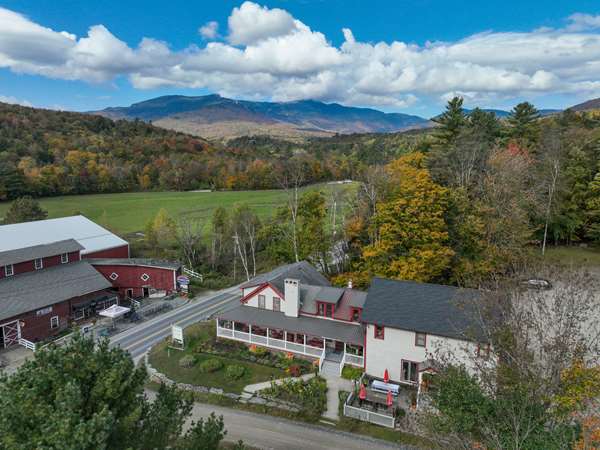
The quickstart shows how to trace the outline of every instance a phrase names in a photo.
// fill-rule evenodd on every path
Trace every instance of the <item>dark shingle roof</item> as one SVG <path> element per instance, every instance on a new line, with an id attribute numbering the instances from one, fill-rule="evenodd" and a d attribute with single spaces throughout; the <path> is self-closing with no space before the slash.
<path id="1" fill-rule="evenodd" d="M 468 300 L 476 298 L 480 293 L 476 290 L 456 288 L 451 286 L 374 278 L 368 292 L 362 315 L 363 322 L 386 326 L 401 329 L 428 333 L 436 335 L 462 339 L 472 335 L 479 335 L 478 328 L 474 319 L 468 312 Z M 466 300 L 465 306 L 459 304 L 461 300 Z"/>
<path id="2" fill-rule="evenodd" d="M 75 239 L 68 239 L 51 243 L 38 245 L 17 249 L 0 252 L 0 266 L 10 265 L 33 260 L 37 258 L 42 258 L 59 255 L 66 253 L 75 252 L 84 249 Z"/>
<path id="3" fill-rule="evenodd" d="M 301 285 L 330 286 L 330 282 L 319 272 L 312 265 L 305 261 L 298 262 L 281 266 L 267 273 L 259 275 L 243 285 L 242 288 L 254 287 L 268 282 L 282 292 L 284 291 L 284 280 L 287 278 L 298 279 Z"/>
<path id="4" fill-rule="evenodd" d="M 112 287 L 110 283 L 85 260 L 73 263 L 57 265 L 46 269 L 22 274 L 0 280 L 0 320 L 13 317 L 73 298 Z"/>
<path id="5" fill-rule="evenodd" d="M 339 340 L 347 343 L 360 345 L 364 345 L 364 333 L 361 325 L 341 322 L 325 319 L 302 316 L 296 318 L 287 316 L 283 313 L 249 306 L 241 305 L 236 308 L 226 312 L 218 314 L 219 318 L 227 320 L 231 320 L 264 327 L 282 329 L 293 332 L 298 332 L 312 336 L 324 337 Z"/>
<path id="6" fill-rule="evenodd" d="M 340 299 L 344 293 L 344 289 L 335 287 L 322 287 L 316 295 L 316 300 L 323 302 L 336 304 Z"/>
<path id="7" fill-rule="evenodd" d="M 88 261 L 95 265 L 100 265 L 98 266 L 107 265 L 132 266 L 144 266 L 176 270 L 181 267 L 181 263 L 175 261 L 171 261 L 143 258 L 89 258 Z"/>

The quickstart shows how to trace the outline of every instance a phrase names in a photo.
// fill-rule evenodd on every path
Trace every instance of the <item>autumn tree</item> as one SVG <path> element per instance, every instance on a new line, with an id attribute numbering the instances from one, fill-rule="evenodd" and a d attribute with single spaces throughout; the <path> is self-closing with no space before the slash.
<path id="1" fill-rule="evenodd" d="M 387 166 L 392 189 L 386 198 L 377 205 L 377 211 L 373 220 L 375 242 L 365 247 L 362 254 L 362 259 L 366 270 L 374 275 L 398 279 L 429 281 L 439 278 L 448 267 L 454 253 L 448 245 L 448 232 L 445 216 L 448 205 L 448 190 L 433 182 L 425 164 L 425 156 L 420 153 L 414 153 L 400 158 Z"/>
<path id="2" fill-rule="evenodd" d="M 184 260 L 189 268 L 194 269 L 200 262 L 200 258 L 204 250 L 202 245 L 203 241 L 203 232 L 204 224 L 200 221 L 185 217 L 180 219 L 177 228 L 177 242 L 181 251 Z"/>
<path id="3" fill-rule="evenodd" d="M 13 201 L 4 218 L 4 223 L 7 224 L 17 223 L 40 220 L 46 219 L 48 215 L 47 211 L 41 207 L 38 201 L 29 196 L 24 196 Z"/>
<path id="4" fill-rule="evenodd" d="M 152 248 L 156 248 L 161 250 L 164 252 L 175 240 L 177 236 L 177 227 L 175 222 L 164 208 L 161 208 L 153 220 L 149 221 L 146 227 L 145 234 L 145 238 L 147 242 Z"/>

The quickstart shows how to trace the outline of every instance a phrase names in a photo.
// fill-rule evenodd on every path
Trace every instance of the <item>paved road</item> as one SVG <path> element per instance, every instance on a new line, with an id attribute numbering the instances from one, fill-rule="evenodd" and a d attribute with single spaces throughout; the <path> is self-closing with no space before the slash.
<path id="1" fill-rule="evenodd" d="M 312 425 L 260 414 L 207 404 L 195 403 L 192 412 L 191 420 L 196 421 L 200 418 L 206 418 L 213 412 L 218 416 L 223 416 L 227 432 L 226 441 L 235 442 L 241 439 L 248 445 L 265 450 L 321 450 L 325 449 L 362 450 L 388 450 L 392 449 L 411 450 L 417 450 L 412 447 L 396 445 L 364 436 L 336 431 L 324 426 Z M 153 399 L 157 393 L 151 391 L 146 391 L 149 398 Z"/>
<path id="2" fill-rule="evenodd" d="M 235 307 L 240 299 L 240 290 L 236 288 L 231 288 L 195 299 L 188 304 L 168 312 L 116 335 L 111 338 L 111 346 L 118 346 L 129 352 L 134 360 L 138 359 L 150 348 L 158 342 L 171 334 L 171 325 L 176 324 L 185 327 L 207 318 L 216 313 Z"/>

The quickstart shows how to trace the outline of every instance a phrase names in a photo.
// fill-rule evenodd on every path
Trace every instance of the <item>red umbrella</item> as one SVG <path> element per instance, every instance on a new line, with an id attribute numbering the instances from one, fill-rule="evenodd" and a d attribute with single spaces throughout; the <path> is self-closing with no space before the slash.
<path id="1" fill-rule="evenodd" d="M 385 383 L 388 383 L 389 381 L 389 376 L 388 369 L 385 369 L 384 373 L 384 377 L 383 378 Z"/>
<path id="2" fill-rule="evenodd" d="M 367 394 L 365 386 L 361 384 L 361 386 L 359 392 L 359 399 L 361 400 L 365 400 Z"/>
<path id="3" fill-rule="evenodd" d="M 386 401 L 386 403 L 388 407 L 392 406 L 393 403 L 392 392 L 389 390 L 387 394 Z"/>

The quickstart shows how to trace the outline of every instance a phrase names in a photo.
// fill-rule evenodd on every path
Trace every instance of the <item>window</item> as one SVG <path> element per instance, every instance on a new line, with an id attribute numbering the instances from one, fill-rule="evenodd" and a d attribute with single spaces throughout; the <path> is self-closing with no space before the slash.
<path id="1" fill-rule="evenodd" d="M 490 354 L 490 346 L 489 342 L 488 344 L 481 343 L 477 345 L 477 347 L 476 356 L 480 358 L 485 359 L 489 358 Z"/>
<path id="2" fill-rule="evenodd" d="M 263 295 L 258 295 L 258 307 L 262 309 L 265 309 L 266 307 L 265 296 Z"/>
<path id="3" fill-rule="evenodd" d="M 281 312 L 281 299 L 277 297 L 273 297 L 273 311 Z"/>
<path id="4" fill-rule="evenodd" d="M 59 316 L 52 316 L 50 320 L 50 325 L 51 329 L 55 329 L 59 327 Z"/>
<path id="5" fill-rule="evenodd" d="M 329 303 L 318 302 L 317 305 L 317 314 L 320 316 L 333 318 L 334 314 L 334 305 Z"/>
<path id="6" fill-rule="evenodd" d="M 361 309 L 359 308 L 352 308 L 351 313 L 351 320 L 357 322 L 359 322 L 361 317 Z"/>
<path id="7" fill-rule="evenodd" d="M 68 253 L 64 253 L 62 254 L 61 255 L 61 263 L 64 264 L 69 262 L 69 255 Z"/>
<path id="8" fill-rule="evenodd" d="M 36 311 L 36 316 L 41 316 L 46 315 L 52 312 L 53 309 L 52 306 L 50 306 Z"/>
<path id="9" fill-rule="evenodd" d="M 384 326 L 376 325 L 374 327 L 374 338 L 377 339 L 384 339 Z"/>
<path id="10" fill-rule="evenodd" d="M 426 347 L 426 333 L 422 333 L 416 332 L 415 335 L 415 346 L 422 347 Z"/>
<path id="11" fill-rule="evenodd" d="M 402 360 L 402 369 L 401 376 L 403 381 L 414 383 L 417 383 L 418 379 L 418 363 L 410 361 Z"/>
<path id="12" fill-rule="evenodd" d="M 14 267 L 11 263 L 10 265 L 6 265 L 4 268 L 5 276 L 8 277 L 14 275 Z"/>
<path id="13" fill-rule="evenodd" d="M 43 268 L 43 260 L 40 258 L 38 258 L 34 260 L 34 266 L 36 270 L 39 270 Z"/>

